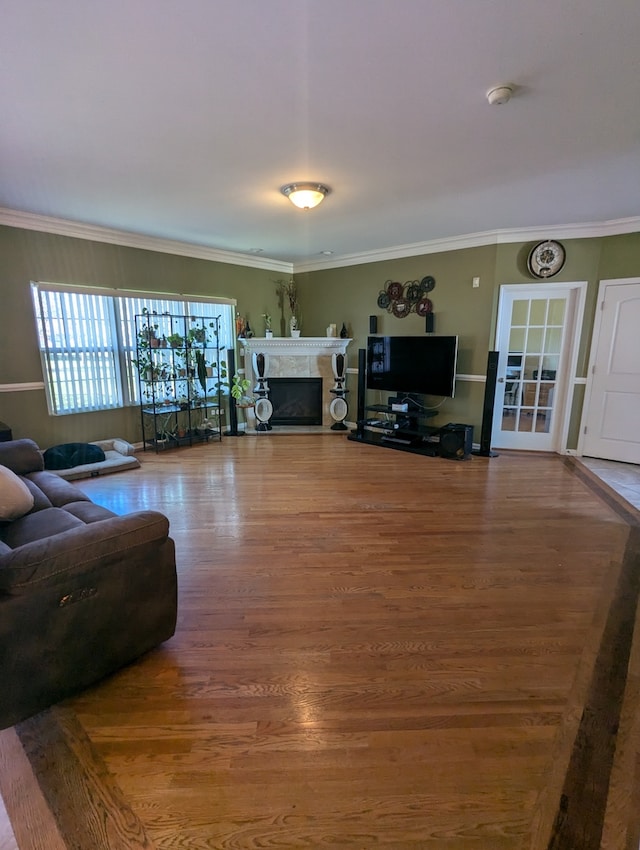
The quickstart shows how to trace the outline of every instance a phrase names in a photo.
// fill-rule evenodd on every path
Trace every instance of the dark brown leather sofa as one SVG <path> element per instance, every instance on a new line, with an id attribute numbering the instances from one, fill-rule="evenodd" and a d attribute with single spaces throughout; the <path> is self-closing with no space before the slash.
<path id="1" fill-rule="evenodd" d="M 0 728 L 6 728 L 91 685 L 174 635 L 178 605 L 175 554 L 167 517 L 155 511 L 143 511 L 120 516 L 92 502 L 80 489 L 44 468 L 42 453 L 34 441 L 22 439 L 0 443 L 0 464 L 15 472 L 34 494 L 33 508 L 23 516 L 0 525 Z"/>

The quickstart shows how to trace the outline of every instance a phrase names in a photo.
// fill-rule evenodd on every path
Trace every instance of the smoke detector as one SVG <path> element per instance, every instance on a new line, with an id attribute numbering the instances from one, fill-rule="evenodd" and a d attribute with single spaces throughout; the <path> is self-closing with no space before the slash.
<path id="1" fill-rule="evenodd" d="M 489 90 L 486 95 L 488 101 L 490 105 L 498 105 L 507 103 L 510 100 L 513 93 L 513 87 L 509 85 L 500 85 Z"/>

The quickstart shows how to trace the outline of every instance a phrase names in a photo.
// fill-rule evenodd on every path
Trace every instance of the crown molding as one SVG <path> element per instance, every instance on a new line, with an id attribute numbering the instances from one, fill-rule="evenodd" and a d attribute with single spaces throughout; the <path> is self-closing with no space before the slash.
<path id="1" fill-rule="evenodd" d="M 99 242 L 218 262 L 291 274 L 294 268 L 291 263 L 213 248 L 185 242 L 160 238 L 132 232 L 117 230 L 89 224 L 3 208 L 0 208 L 0 225 L 8 226 Z"/>
<path id="2" fill-rule="evenodd" d="M 294 273 L 299 273 L 364 264 L 409 257 L 480 247 L 518 242 L 537 241 L 549 238 L 562 239 L 591 238 L 618 235 L 640 231 L 640 216 L 601 222 L 592 222 L 576 224 L 543 226 L 494 230 L 432 240 L 354 254 L 336 256 L 323 260 L 315 260 L 294 264 Z"/>
<path id="3" fill-rule="evenodd" d="M 0 224 L 30 230 L 135 248 L 289 274 L 332 269 L 423 255 L 518 242 L 537 241 L 548 238 L 563 239 L 593 238 L 626 234 L 640 231 L 640 216 L 607 221 L 493 230 L 438 239 L 296 263 L 282 261 L 151 236 L 4 208 L 0 208 Z"/>

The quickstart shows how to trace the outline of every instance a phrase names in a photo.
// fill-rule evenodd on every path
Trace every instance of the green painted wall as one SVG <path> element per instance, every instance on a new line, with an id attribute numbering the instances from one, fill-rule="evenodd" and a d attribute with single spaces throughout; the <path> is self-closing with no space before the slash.
<path id="1" fill-rule="evenodd" d="M 599 273 L 599 279 L 610 279 L 640 277 L 640 232 L 631 234 L 608 237 L 602 239 L 602 252 Z"/>
<path id="2" fill-rule="evenodd" d="M 435 332 L 442 335 L 455 334 L 459 336 L 458 373 L 481 376 L 485 374 L 493 305 L 496 253 L 495 245 L 327 270 L 295 276 L 300 287 L 303 318 L 303 334 L 325 336 L 327 325 L 334 323 L 340 328 L 344 322 L 353 341 L 349 349 L 349 368 L 357 368 L 357 350 L 366 346 L 370 315 L 378 316 L 378 333 L 392 335 L 417 335 L 425 332 L 425 320 L 414 313 L 400 319 L 377 306 L 377 299 L 387 280 L 404 282 L 432 275 L 437 283 L 430 295 L 434 309 Z M 434 424 L 457 421 L 473 424 L 478 435 L 481 423 L 484 383 L 459 381 L 456 388 L 456 397 L 444 403 Z M 356 380 L 350 376 L 348 386 L 352 394 L 350 400 L 353 411 L 356 397 Z M 480 276 L 480 288 L 472 288 L 472 278 Z M 375 403 L 383 399 L 370 399 Z"/>
<path id="3" fill-rule="evenodd" d="M 276 316 L 278 307 L 274 281 L 279 275 L 268 271 L 8 227 L 0 227 L 0 292 L 2 299 L 0 318 L 0 384 L 42 382 L 42 370 L 38 350 L 30 287 L 32 280 L 82 285 L 236 298 L 238 312 L 250 319 L 252 326 L 262 327 L 261 314 L 267 310 Z M 137 408 L 53 417 L 48 414 L 44 390 L 0 393 L 0 419 L 11 426 L 14 437 L 30 436 L 43 447 L 69 441 L 87 441 L 117 436 L 136 442 L 140 435 L 139 414 Z"/>
<path id="4" fill-rule="evenodd" d="M 435 313 L 435 332 L 441 334 L 458 334 L 460 339 L 458 374 L 485 375 L 487 352 L 494 347 L 500 285 L 506 284 L 536 284 L 527 269 L 527 257 L 534 242 L 519 242 L 428 255 L 297 275 L 301 288 L 304 313 L 309 317 L 304 327 L 304 333 L 323 335 L 327 324 L 345 322 L 354 341 L 351 350 L 349 367 L 357 366 L 357 349 L 365 345 L 369 314 L 378 314 L 378 332 L 389 334 L 418 334 L 424 332 L 424 321 L 415 314 L 400 320 L 376 307 L 377 294 L 388 279 L 404 282 L 430 274 L 436 278 L 436 287 L 431 294 Z M 588 281 L 587 294 L 577 362 L 577 377 L 586 377 L 599 280 L 608 277 L 631 277 L 640 275 L 640 233 L 613 237 L 562 240 L 567 252 L 566 264 L 553 282 Z M 476 442 L 480 432 L 484 386 L 480 383 L 458 380 L 455 399 L 444 401 L 435 424 L 453 421 L 473 424 Z M 574 389 L 567 447 L 576 449 L 585 387 L 577 385 Z M 480 277 L 480 288 L 472 289 L 472 277 Z M 353 379 L 348 386 L 356 393 Z"/>
<path id="5" fill-rule="evenodd" d="M 29 284 L 34 280 L 237 298 L 239 314 L 248 317 L 257 336 L 263 334 L 262 312 L 272 313 L 275 333 L 282 333 L 288 315 L 280 311 L 275 282 L 284 277 L 281 273 L 0 226 L 0 293 L 3 301 L 0 316 L 0 384 L 42 382 L 42 373 L 37 348 Z M 387 280 L 409 281 L 432 274 L 437 284 L 431 295 L 434 306 L 436 334 L 458 334 L 460 341 L 458 373 L 477 377 L 485 375 L 487 353 L 493 346 L 500 284 L 533 283 L 525 264 L 532 242 L 457 250 L 295 275 L 300 292 L 302 336 L 325 336 L 327 325 L 345 323 L 353 342 L 349 350 L 349 368 L 357 367 L 357 350 L 365 345 L 370 315 L 377 315 L 380 334 L 423 334 L 425 321 L 414 314 L 400 320 L 377 307 L 377 296 Z M 136 409 L 57 417 L 49 417 L 43 391 L 0 392 L 0 418 L 11 426 L 15 436 L 31 436 L 44 447 L 60 442 L 93 440 L 117 435 L 133 441 L 139 440 L 139 417 Z M 563 241 L 567 251 L 567 264 L 554 281 L 588 281 L 588 293 L 578 361 L 578 376 L 586 375 L 599 279 L 640 276 L 640 233 L 619 236 Z M 473 424 L 477 441 L 481 422 L 484 385 L 479 381 L 459 380 L 455 399 L 443 402 L 436 422 L 458 421 Z M 568 448 L 576 447 L 584 387 L 575 387 Z M 355 406 L 355 380 L 349 375 L 351 411 Z M 480 288 L 472 288 L 472 277 L 480 277 Z"/>

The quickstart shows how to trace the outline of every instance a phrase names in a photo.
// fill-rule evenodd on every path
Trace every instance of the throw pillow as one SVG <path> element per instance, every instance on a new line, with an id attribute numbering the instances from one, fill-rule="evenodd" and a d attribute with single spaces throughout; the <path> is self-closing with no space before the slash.
<path id="1" fill-rule="evenodd" d="M 0 521 L 9 521 L 17 519 L 27 513 L 33 508 L 34 502 L 33 495 L 27 486 L 12 470 L 0 465 Z"/>

